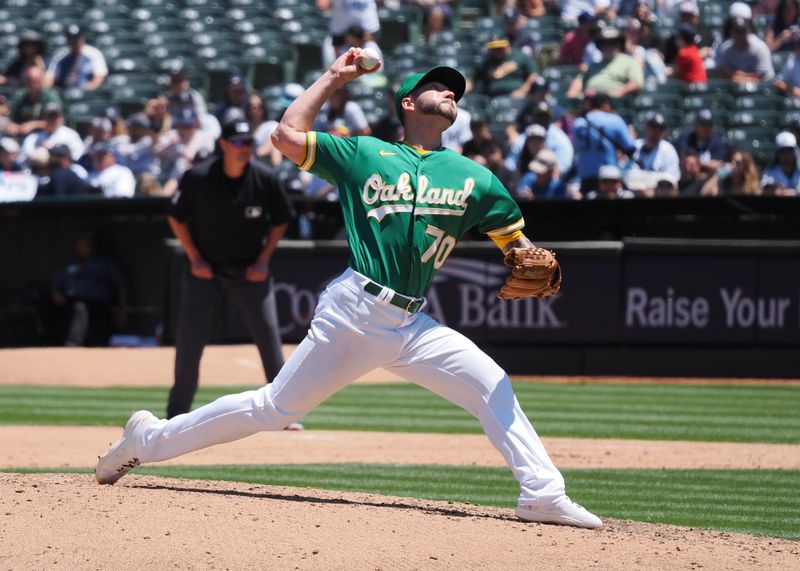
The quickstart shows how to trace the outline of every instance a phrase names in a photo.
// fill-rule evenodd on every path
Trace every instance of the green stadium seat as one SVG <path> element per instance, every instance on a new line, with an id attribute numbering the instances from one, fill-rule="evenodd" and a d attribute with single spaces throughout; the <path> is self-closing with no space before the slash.
<path id="1" fill-rule="evenodd" d="M 667 93 L 657 92 L 646 92 L 636 95 L 632 100 L 631 105 L 634 109 L 641 110 L 661 110 L 679 109 L 682 98 L 678 94 L 666 92 Z"/>
<path id="2" fill-rule="evenodd" d="M 709 77 L 706 83 L 692 83 L 686 84 L 685 91 L 687 95 L 695 93 L 711 93 L 728 94 L 730 91 L 731 82 L 727 79 L 715 78 Z"/>
<path id="3" fill-rule="evenodd" d="M 776 94 L 776 89 L 772 82 L 761 82 L 741 83 L 729 82 L 729 93 L 736 97 L 745 95 L 764 94 Z"/>
<path id="4" fill-rule="evenodd" d="M 293 58 L 289 59 L 276 54 L 265 58 L 252 60 L 248 62 L 248 75 L 251 85 L 256 89 L 275 84 L 282 84 L 290 82 L 294 80 L 294 62 Z"/>
<path id="5" fill-rule="evenodd" d="M 703 93 L 697 92 L 686 96 L 682 100 L 681 105 L 684 110 L 696 110 L 704 108 L 721 109 L 729 109 L 732 99 L 730 96 L 712 92 L 707 92 Z"/>
<path id="6" fill-rule="evenodd" d="M 490 11 L 488 3 L 484 0 L 461 0 L 456 4 L 455 17 L 455 25 L 460 28 L 465 29 L 470 29 L 475 27 L 475 22 L 489 15 Z"/>
<path id="7" fill-rule="evenodd" d="M 381 43 L 385 46 L 390 46 L 402 43 L 415 42 L 419 35 L 421 27 L 421 12 L 418 8 L 411 6 L 406 6 L 395 10 L 391 10 L 384 8 L 380 8 L 378 12 L 381 29 Z"/>
<path id="8" fill-rule="evenodd" d="M 731 114 L 728 122 L 729 126 L 734 127 L 740 126 L 770 128 L 775 129 L 782 119 L 783 113 L 779 111 L 769 110 L 749 110 L 747 111 L 738 111 Z"/>
<path id="9" fill-rule="evenodd" d="M 771 95 L 755 94 L 753 95 L 747 95 L 736 97 L 733 101 L 733 109 L 738 110 L 774 110 L 782 108 L 784 102 L 779 97 Z"/>

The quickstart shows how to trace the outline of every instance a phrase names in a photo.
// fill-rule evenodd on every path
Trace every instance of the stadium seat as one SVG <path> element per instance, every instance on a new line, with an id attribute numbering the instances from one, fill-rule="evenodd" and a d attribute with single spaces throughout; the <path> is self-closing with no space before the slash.
<path id="1" fill-rule="evenodd" d="M 769 110 L 750 110 L 746 111 L 738 111 L 731 114 L 728 122 L 729 126 L 734 127 L 740 126 L 745 127 L 758 127 L 775 129 L 782 119 L 783 113 L 779 111 Z"/>
<path id="2" fill-rule="evenodd" d="M 733 101 L 733 109 L 738 110 L 774 110 L 782 108 L 783 102 L 781 98 L 771 95 L 757 94 L 736 97 Z"/>
<path id="3" fill-rule="evenodd" d="M 679 109 L 681 101 L 681 97 L 675 93 L 649 92 L 637 94 L 632 100 L 631 105 L 635 110 L 655 110 L 662 111 Z"/>
<path id="4" fill-rule="evenodd" d="M 700 93 L 698 92 L 684 97 L 681 103 L 683 110 L 696 110 L 704 108 L 721 109 L 729 109 L 732 98 L 726 95 L 710 92 Z"/>
<path id="5" fill-rule="evenodd" d="M 421 12 L 418 8 L 411 6 L 407 6 L 395 10 L 391 10 L 384 8 L 380 8 L 378 12 L 381 29 L 381 43 L 386 46 L 391 46 L 401 43 L 416 42 L 419 35 L 421 26 Z"/>

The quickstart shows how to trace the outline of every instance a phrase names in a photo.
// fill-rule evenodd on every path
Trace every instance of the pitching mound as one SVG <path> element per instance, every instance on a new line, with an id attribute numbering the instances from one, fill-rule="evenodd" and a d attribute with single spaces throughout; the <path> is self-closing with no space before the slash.
<path id="1" fill-rule="evenodd" d="M 0 474 L 0 566 L 9 569 L 52 568 L 77 569 L 121 568 L 144 569 L 194 568 L 199 569 L 513 569 L 589 569 L 652 568 L 697 569 L 792 569 L 800 555 L 800 544 L 789 541 L 693 529 L 608 520 L 605 529 L 594 531 L 518 522 L 508 510 L 381 496 L 243 484 L 129 476 L 116 486 L 98 486 L 90 476 L 54 474 L 29 475 Z"/>

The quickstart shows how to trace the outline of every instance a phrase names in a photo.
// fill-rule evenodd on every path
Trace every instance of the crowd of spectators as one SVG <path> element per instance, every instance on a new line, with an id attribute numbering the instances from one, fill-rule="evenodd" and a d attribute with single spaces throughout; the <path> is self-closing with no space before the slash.
<path id="1" fill-rule="evenodd" d="M 750 148 L 728 138 L 716 106 L 699 107 L 690 115 L 676 114 L 674 108 L 652 106 L 635 122 L 627 112 L 637 96 L 659 92 L 659 86 L 680 82 L 688 89 L 713 82 L 749 86 L 788 98 L 800 98 L 800 0 L 735 2 L 726 7 L 724 26 L 718 31 L 705 26 L 695 0 L 508 0 L 490 2 L 496 27 L 480 41 L 473 67 L 464 70 L 468 89 L 455 125 L 444 135 L 444 145 L 489 167 L 519 201 L 752 194 L 796 195 L 800 190 L 799 122 L 783 123 L 765 142 L 775 155 L 754 157 Z M 69 122 L 64 95 L 97 90 L 110 78 L 103 50 L 91 44 L 83 27 L 72 23 L 64 28 L 65 46 L 50 53 L 40 33 L 28 29 L 19 34 L 16 51 L 0 78 L 9 97 L 0 96 L 0 200 L 90 194 L 119 198 L 137 195 L 171 195 L 185 170 L 214 153 L 222 123 L 245 116 L 255 133 L 254 153 L 283 176 L 291 190 L 313 198 L 335 200 L 338 194 L 328 183 L 296 170 L 272 147 L 270 138 L 282 111 L 304 86 L 286 83 L 279 93 L 255 90 L 248 75 L 232 70 L 218 99 L 210 101 L 207 86 L 192 85 L 189 74 L 178 60 L 167 70 L 168 84 L 153 83 L 153 95 L 125 118 L 113 104 L 81 126 Z M 371 47 L 384 54 L 384 73 L 363 78 L 366 93 L 378 95 L 370 103 L 386 107 L 376 114 L 349 88 L 340 90 L 325 104 L 313 128 L 345 137 L 369 134 L 392 141 L 402 139 L 402 127 L 393 112 L 391 89 L 403 77 L 390 73 L 397 46 L 382 44 L 378 5 L 399 9 L 400 1 L 317 0 L 318 8 L 330 14 L 327 39 L 319 38 L 323 65 L 351 46 Z M 408 2 L 423 14 L 418 51 L 432 50 L 455 24 L 459 0 L 416 0 Z M 529 22 L 546 17 L 560 17 L 565 32 L 549 52 Z M 549 67 L 574 71 L 558 87 L 547 72 Z M 756 17 L 767 22 L 757 34 Z M 498 113 L 508 119 L 497 129 Z"/>

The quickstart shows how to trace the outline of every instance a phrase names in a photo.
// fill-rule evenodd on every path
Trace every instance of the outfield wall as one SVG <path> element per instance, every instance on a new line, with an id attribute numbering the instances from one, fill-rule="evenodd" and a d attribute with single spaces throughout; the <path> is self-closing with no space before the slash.
<path id="1" fill-rule="evenodd" d="M 560 295 L 543 301 L 500 302 L 494 297 L 508 271 L 491 242 L 464 242 L 456 248 L 428 291 L 429 312 L 441 321 L 471 337 L 513 372 L 561 374 L 620 374 L 782 377 L 800 377 L 800 240 L 628 238 L 612 241 L 548 242 L 548 233 L 529 221 L 530 234 L 557 252 L 566 276 Z M 166 343 L 171 341 L 184 260 L 164 220 L 163 200 L 124 202 L 11 205 L 0 206 L 0 285 L 4 295 L 0 346 L 44 344 L 36 330 L 53 271 L 68 260 L 76 231 L 87 226 L 97 228 L 106 253 L 117 259 L 128 277 L 132 309 L 127 332 L 149 336 L 161 325 Z M 326 282 L 343 270 L 348 258 L 344 241 L 283 241 L 273 262 L 282 333 L 286 342 L 298 342 L 306 331 L 318 295 Z M 722 218 L 733 236 L 748 235 L 756 210 L 760 224 L 779 210 L 775 202 L 758 202 L 738 223 L 729 204 L 716 204 L 707 218 L 710 202 L 698 201 L 695 224 L 705 227 L 686 234 L 695 235 L 709 230 L 705 222 Z M 247 341 L 247 335 L 236 312 L 220 299 L 213 341 L 223 343 Z M 618 212 L 605 202 L 595 213 L 646 227 L 644 212 Z M 578 226 L 589 211 L 583 205 L 580 210 L 563 210 L 567 226 Z M 671 224 L 687 224 L 685 212 L 676 206 Z M 645 200 L 633 209 L 653 208 Z M 542 217 L 526 213 L 526 220 Z M 794 214 L 781 219 L 785 225 Z"/>

